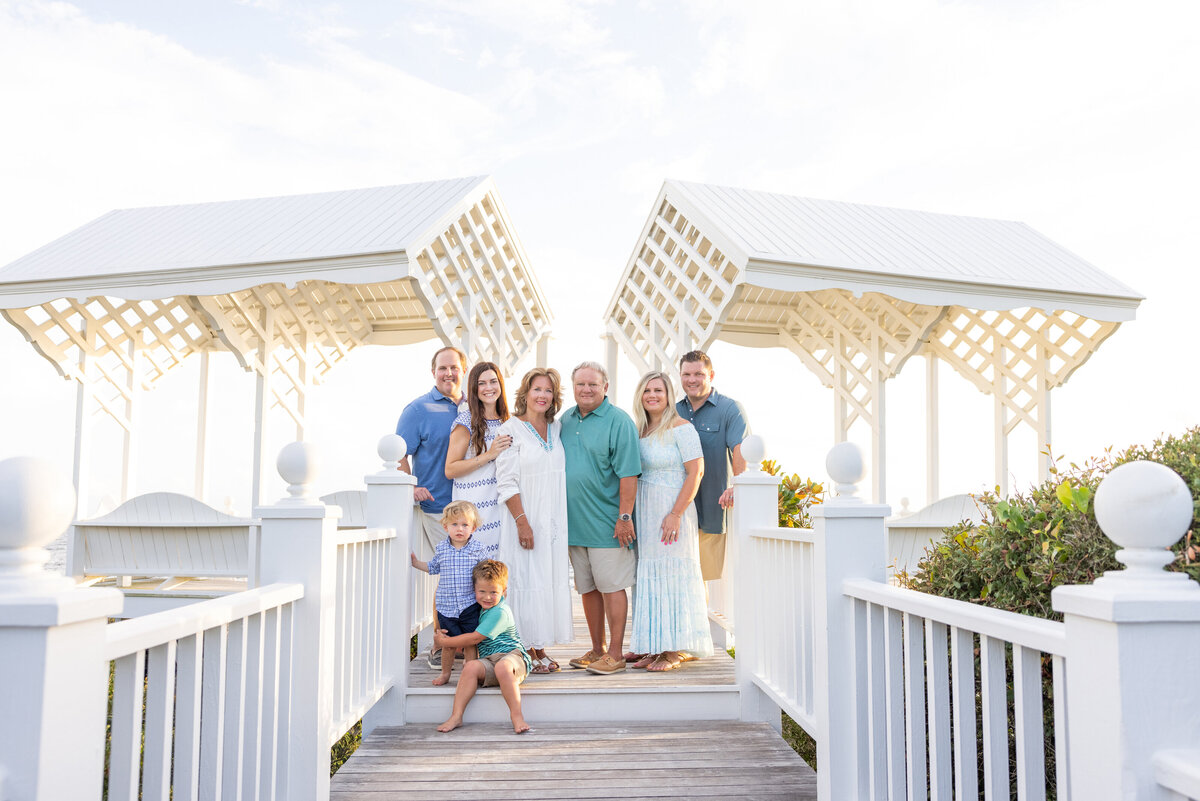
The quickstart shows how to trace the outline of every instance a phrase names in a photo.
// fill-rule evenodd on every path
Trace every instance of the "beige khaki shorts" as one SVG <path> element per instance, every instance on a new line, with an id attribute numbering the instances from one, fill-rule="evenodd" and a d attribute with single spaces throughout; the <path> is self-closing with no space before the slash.
<path id="1" fill-rule="evenodd" d="M 440 521 L 440 515 L 424 512 L 419 505 L 414 506 L 412 532 L 413 550 L 422 561 L 428 561 L 434 554 L 437 545 L 448 536 Z"/>
<path id="2" fill-rule="evenodd" d="M 705 582 L 722 579 L 724 568 L 727 542 L 725 534 L 713 534 L 699 530 L 699 549 L 702 577 Z"/>
<path id="3" fill-rule="evenodd" d="M 598 548 L 579 546 L 569 546 L 569 557 L 574 573 L 576 589 L 581 595 L 597 590 L 603 593 L 611 593 L 629 588 L 635 583 L 636 573 L 636 552 L 632 549 L 623 547 L 607 548 Z"/>
<path id="4" fill-rule="evenodd" d="M 527 670 L 524 658 L 521 651 L 515 650 L 507 653 L 495 654 L 480 658 L 484 665 L 485 675 L 482 686 L 486 687 L 499 686 L 495 666 L 501 662 L 508 662 L 512 664 L 517 685 L 521 684 L 527 676 Z"/>

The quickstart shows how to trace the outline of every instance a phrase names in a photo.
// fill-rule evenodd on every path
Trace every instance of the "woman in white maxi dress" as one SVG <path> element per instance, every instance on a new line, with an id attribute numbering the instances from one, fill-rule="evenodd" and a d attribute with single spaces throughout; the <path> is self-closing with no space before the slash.
<path id="1" fill-rule="evenodd" d="M 446 476 L 453 481 L 452 500 L 464 500 L 473 503 L 479 511 L 480 523 L 472 537 L 489 549 L 489 556 L 494 556 L 499 542 L 501 517 L 496 482 L 496 459 L 511 443 L 511 437 L 499 434 L 500 428 L 509 415 L 502 374 L 495 363 L 481 361 L 470 370 L 466 383 L 465 407 L 453 422 L 444 468 Z"/>
<path id="2" fill-rule="evenodd" d="M 523 643 L 533 660 L 535 673 L 556 672 L 560 665 L 545 653 L 548 646 L 573 642 L 574 636 L 568 566 L 565 463 L 560 436 L 561 423 L 553 418 L 561 406 L 559 374 L 554 369 L 536 368 L 527 373 L 515 398 L 514 415 L 499 430 L 512 438 L 512 445 L 497 459 L 497 495 L 508 511 L 502 514 L 499 559 L 509 567 L 507 600 Z"/>

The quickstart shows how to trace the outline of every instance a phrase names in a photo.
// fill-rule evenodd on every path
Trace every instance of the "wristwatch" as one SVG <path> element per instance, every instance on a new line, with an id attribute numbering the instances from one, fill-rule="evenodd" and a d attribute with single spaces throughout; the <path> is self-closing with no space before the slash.
<path id="1" fill-rule="evenodd" d="M 632 518 L 631 514 L 627 513 L 619 514 L 618 520 L 625 522 L 631 522 Z"/>

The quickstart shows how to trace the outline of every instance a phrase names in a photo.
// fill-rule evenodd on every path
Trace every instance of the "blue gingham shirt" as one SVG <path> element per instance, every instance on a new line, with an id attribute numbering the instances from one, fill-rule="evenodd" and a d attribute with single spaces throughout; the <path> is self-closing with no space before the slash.
<path id="1" fill-rule="evenodd" d="M 428 564 L 430 575 L 440 575 L 435 597 L 435 606 L 443 616 L 455 618 L 459 617 L 463 610 L 475 602 L 472 574 L 474 566 L 480 561 L 489 558 L 494 550 L 484 545 L 473 537 L 460 549 L 455 549 L 448 536 L 436 546 L 435 554 Z"/>

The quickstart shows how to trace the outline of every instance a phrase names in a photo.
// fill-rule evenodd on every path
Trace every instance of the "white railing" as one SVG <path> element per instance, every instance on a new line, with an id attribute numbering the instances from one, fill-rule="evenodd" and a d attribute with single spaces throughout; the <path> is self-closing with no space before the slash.
<path id="1" fill-rule="evenodd" d="M 856 599 L 853 652 L 861 703 L 858 722 L 866 769 L 858 774 L 868 791 L 862 798 L 969 798 L 978 793 L 981 759 L 985 797 L 1007 797 L 1010 791 L 1010 726 L 1014 742 L 1016 788 L 1020 799 L 1046 798 L 1042 671 L 1044 659 L 1052 671 L 1055 736 L 1049 753 L 1065 755 L 1063 679 L 1066 640 L 1064 624 L 982 607 L 870 581 L 852 580 L 842 583 L 846 596 Z M 1066 760 L 1058 758 L 1055 779 L 1059 797 L 1068 798 Z M 1013 687 L 1013 719 L 1009 719 L 1008 687 Z M 982 729 L 982 743 L 978 741 L 977 726 Z"/>
<path id="2" fill-rule="evenodd" d="M 795 719 L 817 742 L 819 799 L 1043 799 L 1053 786 L 1059 799 L 1149 798 L 1200 799 L 1200 684 L 1194 680 L 1194 665 L 1200 662 L 1200 584 L 1159 569 L 1172 558 L 1167 548 L 1185 532 L 1192 519 L 1192 498 L 1182 481 L 1163 466 L 1136 462 L 1109 473 L 1095 499 L 1096 514 L 1105 533 L 1124 548 L 1116 556 L 1128 569 L 1108 574 L 1090 586 L 1056 588 L 1052 600 L 1064 623 L 1031 618 L 897 588 L 886 582 L 886 506 L 864 504 L 853 497 L 864 468 L 856 447 L 837 445 L 826 462 L 839 495 L 814 511 L 812 531 L 776 528 L 776 480 L 752 469 L 735 479 L 734 534 L 741 551 L 733 568 L 737 587 L 737 668 L 744 718 L 777 722 L 780 709 Z M 753 438 L 742 445 L 749 464 L 761 460 L 761 442 Z M 1047 704 L 1053 717 L 1052 736 L 1046 737 Z"/>
<path id="3" fill-rule="evenodd" d="M 336 580 L 335 603 L 332 743 L 357 722 L 379 699 L 389 687 L 386 659 L 386 648 L 388 632 L 389 586 L 387 571 L 392 563 L 391 555 L 396 535 L 394 528 L 378 529 L 350 529 L 339 531 L 336 537 Z"/>
<path id="4" fill-rule="evenodd" d="M 102 659 L 113 662 L 111 734 L 107 789 L 109 799 L 272 798 L 276 797 L 281 744 L 289 740 L 288 692 L 291 678 L 292 604 L 304 596 L 301 584 L 277 584 L 108 625 Z"/>
<path id="5" fill-rule="evenodd" d="M 366 731 L 380 724 L 403 724 L 411 623 L 409 547 L 414 479 L 396 470 L 405 443 L 393 434 L 379 443 L 385 469 L 367 478 L 367 529 L 337 531 L 338 510 L 311 498 L 314 464 L 310 447 L 294 442 L 279 455 L 280 474 L 289 482 L 289 498 L 254 511 L 263 523 L 257 545 L 262 587 L 109 625 L 107 619 L 120 615 L 123 598 L 116 589 L 83 588 L 40 570 L 48 554 L 41 548 L 67 527 L 74 504 L 70 484 L 35 459 L 0 461 L 0 662 L 0 799 L 100 799 L 108 767 L 108 799 L 256 798 L 324 801 L 329 795 L 330 745 L 361 717 Z M 111 666 L 111 754 L 105 758 L 105 720 Z"/>
<path id="6" fill-rule="evenodd" d="M 754 683 L 776 704 L 807 730 L 814 729 L 814 600 L 812 591 L 815 556 L 811 531 L 802 528 L 751 529 L 739 543 L 739 556 L 755 567 L 753 579 L 745 590 L 748 607 L 765 612 L 740 620 L 736 654 L 739 665 L 744 663 Z M 791 596 L 795 603 L 776 604 L 775 599 Z"/>

